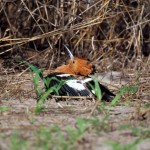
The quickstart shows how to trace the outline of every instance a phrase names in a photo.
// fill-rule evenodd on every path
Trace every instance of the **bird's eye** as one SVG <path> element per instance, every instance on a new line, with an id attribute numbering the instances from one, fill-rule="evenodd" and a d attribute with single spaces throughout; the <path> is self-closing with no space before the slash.
<path id="1" fill-rule="evenodd" d="M 72 61 L 73 65 L 75 62 L 76 61 Z"/>

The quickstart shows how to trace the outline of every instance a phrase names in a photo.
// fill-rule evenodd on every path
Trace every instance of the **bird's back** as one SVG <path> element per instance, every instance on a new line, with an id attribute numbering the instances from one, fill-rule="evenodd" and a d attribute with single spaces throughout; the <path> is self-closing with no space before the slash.
<path id="1" fill-rule="evenodd" d="M 46 86 L 46 89 L 50 89 L 49 88 L 54 86 L 59 87 L 58 89 L 58 93 L 56 93 L 54 92 L 53 94 L 61 96 L 80 96 L 95 97 L 95 91 L 91 88 L 95 86 L 95 84 L 94 80 L 90 77 L 77 78 L 74 76 L 69 74 L 59 73 L 52 73 L 47 76 L 46 79 L 51 79 L 50 83 L 49 83 L 47 88 Z M 110 92 L 108 88 L 103 85 L 99 83 L 99 87 L 102 93 L 102 100 L 110 101 L 113 99 L 111 98 L 115 96 L 112 92 Z"/>
<path id="2" fill-rule="evenodd" d="M 46 79 L 50 79 L 51 77 L 51 80 L 48 86 L 47 88 L 46 86 L 46 89 L 50 89 L 49 88 L 54 86 L 58 87 L 60 86 L 60 89 L 59 87 L 58 91 L 59 96 L 92 96 L 91 92 L 87 89 L 80 79 L 74 77 L 73 75 L 61 73 L 51 73 L 53 74 L 49 74 L 46 78 Z"/>

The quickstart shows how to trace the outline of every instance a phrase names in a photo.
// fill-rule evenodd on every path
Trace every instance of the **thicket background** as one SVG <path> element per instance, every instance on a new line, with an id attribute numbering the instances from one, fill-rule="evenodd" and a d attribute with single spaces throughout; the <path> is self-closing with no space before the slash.
<path id="1" fill-rule="evenodd" d="M 63 44 L 67 44 L 75 56 L 90 58 L 91 61 L 96 64 L 99 71 L 109 70 L 120 70 L 123 68 L 127 67 L 138 70 L 145 68 L 146 69 L 149 63 L 150 45 L 150 0 L 71 0 L 36 0 L 32 1 L 22 0 L 2 0 L 0 3 L 0 59 L 2 66 L 1 72 L 6 71 L 6 67 L 10 71 L 19 70 L 23 68 L 22 65 L 18 65 L 18 62 L 25 60 L 39 67 L 49 68 L 53 68 L 65 62 L 67 58 Z"/>

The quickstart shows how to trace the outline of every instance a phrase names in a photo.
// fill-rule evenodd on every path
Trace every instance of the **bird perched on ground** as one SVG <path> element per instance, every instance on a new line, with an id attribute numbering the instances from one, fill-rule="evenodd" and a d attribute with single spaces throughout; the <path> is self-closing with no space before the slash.
<path id="1" fill-rule="evenodd" d="M 54 86 L 57 87 L 59 87 L 58 91 L 53 93 L 53 94 L 61 96 L 82 96 L 93 97 L 97 96 L 94 94 L 96 94 L 94 90 L 95 83 L 92 77 L 88 76 L 95 72 L 95 67 L 87 60 L 82 58 L 74 57 L 68 48 L 65 46 L 70 58 L 68 61 L 67 65 L 63 65 L 56 68 L 53 73 L 52 73 L 45 77 L 47 79 L 51 79 L 50 83 L 44 87 L 46 87 L 46 89 L 48 89 Z M 98 88 L 100 88 L 102 95 L 102 100 L 108 101 L 110 102 L 115 95 L 111 92 L 108 89 L 108 88 L 103 85 L 99 83 L 98 84 Z"/>

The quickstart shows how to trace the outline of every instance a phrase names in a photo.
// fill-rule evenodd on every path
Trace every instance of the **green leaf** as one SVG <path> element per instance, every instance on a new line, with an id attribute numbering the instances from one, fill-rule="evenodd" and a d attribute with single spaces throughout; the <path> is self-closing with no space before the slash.
<path id="1" fill-rule="evenodd" d="M 136 86 L 132 85 L 134 86 L 122 86 L 120 89 L 118 94 L 116 94 L 116 95 L 112 101 L 110 105 L 113 106 L 119 101 L 119 100 L 126 92 L 135 93 L 137 92 L 137 86 Z"/>
<path id="2" fill-rule="evenodd" d="M 7 106 L 0 106 L 0 113 L 3 112 L 5 112 L 11 109 L 11 107 Z"/>
<path id="3" fill-rule="evenodd" d="M 94 87 L 93 85 L 89 83 L 89 85 L 94 92 L 98 100 L 101 100 L 102 96 L 102 94 L 99 84 L 98 80 L 92 76 L 89 76 L 93 79 L 94 83 Z"/>
<path id="4" fill-rule="evenodd" d="M 50 94 L 51 93 L 53 92 L 53 88 L 50 88 L 50 89 L 46 91 L 42 96 L 41 94 L 41 97 L 37 104 L 37 106 L 35 110 L 35 113 L 39 113 L 42 109 L 43 111 L 43 104 L 46 99 Z"/>
<path id="5" fill-rule="evenodd" d="M 80 133 L 83 134 L 88 125 L 87 124 L 86 120 L 82 118 L 78 118 L 76 122 L 76 125 Z"/>

